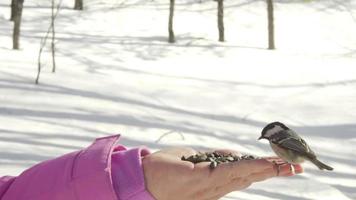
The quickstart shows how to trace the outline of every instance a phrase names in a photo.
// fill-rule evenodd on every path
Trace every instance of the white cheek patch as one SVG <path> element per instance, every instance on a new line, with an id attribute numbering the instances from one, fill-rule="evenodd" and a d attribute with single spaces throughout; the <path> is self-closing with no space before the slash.
<path id="1" fill-rule="evenodd" d="M 273 126 L 275 127 L 267 131 L 265 135 L 264 136 L 268 138 L 269 137 L 275 134 L 275 133 L 279 133 L 277 132 L 284 130 L 282 127 L 278 126 Z"/>

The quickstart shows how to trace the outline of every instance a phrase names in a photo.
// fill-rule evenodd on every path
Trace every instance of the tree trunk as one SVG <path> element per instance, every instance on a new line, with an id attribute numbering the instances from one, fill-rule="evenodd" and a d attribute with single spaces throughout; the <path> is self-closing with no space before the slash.
<path id="1" fill-rule="evenodd" d="M 273 0 L 267 0 L 267 4 L 268 18 L 268 49 L 272 49 L 271 50 L 275 49 L 275 45 L 274 30 L 274 15 Z"/>
<path id="2" fill-rule="evenodd" d="M 15 7 L 15 13 L 16 13 L 14 17 L 14 21 L 13 38 L 13 49 L 19 49 L 20 45 L 19 44 L 20 32 L 21 20 L 22 16 L 23 4 L 24 0 L 16 0 L 14 1 Z"/>
<path id="3" fill-rule="evenodd" d="M 169 40 L 168 38 L 169 43 L 174 43 L 175 41 L 175 37 L 173 29 L 173 22 L 174 12 L 175 0 L 170 0 L 169 18 L 169 25 L 168 29 L 169 33 Z"/>
<path id="4" fill-rule="evenodd" d="M 83 0 L 75 0 L 75 2 L 74 9 L 77 10 L 83 10 Z"/>
<path id="5" fill-rule="evenodd" d="M 224 20 L 223 22 L 224 15 L 224 11 L 223 0 L 217 0 L 218 4 L 218 15 L 217 13 L 218 21 L 218 26 L 219 36 L 219 40 L 220 42 L 224 42 L 225 41 L 224 32 Z"/>
<path id="6" fill-rule="evenodd" d="M 16 12 L 16 6 L 15 8 L 16 3 L 15 5 L 15 0 L 11 0 L 11 13 L 10 20 L 13 21 L 14 21 L 15 16 Z"/>

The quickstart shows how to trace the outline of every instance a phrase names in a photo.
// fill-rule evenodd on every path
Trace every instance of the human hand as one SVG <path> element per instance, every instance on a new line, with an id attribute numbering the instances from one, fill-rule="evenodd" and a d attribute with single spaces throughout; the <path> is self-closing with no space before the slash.
<path id="1" fill-rule="evenodd" d="M 299 165 L 293 165 L 295 171 L 291 170 L 292 165 L 288 164 L 281 165 L 279 168 L 274 164 L 282 161 L 275 157 L 252 160 L 242 160 L 237 162 L 220 164 L 215 169 L 211 170 L 209 166 L 210 162 L 205 162 L 194 164 L 188 161 L 182 161 L 180 157 L 185 156 L 193 155 L 198 152 L 190 148 L 174 148 L 172 149 L 162 150 L 144 157 L 142 160 L 147 190 L 158 200 L 216 200 L 233 191 L 241 190 L 251 185 L 252 183 L 262 181 L 277 176 L 291 176 L 297 173 L 303 173 L 303 168 Z M 229 154 L 228 153 L 238 154 L 237 152 L 226 150 L 222 150 L 218 152 Z"/>

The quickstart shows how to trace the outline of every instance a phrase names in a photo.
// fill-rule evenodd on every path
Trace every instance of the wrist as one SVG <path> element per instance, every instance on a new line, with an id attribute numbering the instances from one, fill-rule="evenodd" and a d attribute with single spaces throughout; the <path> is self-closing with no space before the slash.
<path id="1" fill-rule="evenodd" d="M 124 149 L 114 152 L 112 156 L 112 172 L 113 184 L 118 197 L 121 200 L 154 200 L 150 193 L 146 190 L 146 186 L 144 176 L 142 162 L 142 158 L 151 153 L 145 148 L 134 148 L 128 150 Z"/>

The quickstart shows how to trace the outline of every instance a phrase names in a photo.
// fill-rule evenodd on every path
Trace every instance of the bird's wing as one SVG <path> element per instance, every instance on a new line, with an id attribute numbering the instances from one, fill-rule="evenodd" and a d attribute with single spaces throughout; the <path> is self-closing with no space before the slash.
<path id="1" fill-rule="evenodd" d="M 305 155 L 311 158 L 315 157 L 314 153 L 303 139 L 299 137 L 288 137 L 279 140 L 274 143 L 278 144 L 281 147 L 288 149 L 293 150 L 303 155 Z"/>

